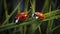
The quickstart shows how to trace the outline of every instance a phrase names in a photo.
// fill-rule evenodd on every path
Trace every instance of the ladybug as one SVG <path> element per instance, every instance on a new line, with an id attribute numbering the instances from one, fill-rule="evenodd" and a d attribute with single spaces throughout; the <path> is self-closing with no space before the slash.
<path id="1" fill-rule="evenodd" d="M 36 13 L 32 14 L 32 18 L 38 19 L 42 20 L 46 18 L 45 17 L 43 13 L 41 12 L 34 12 Z"/>
<path id="2" fill-rule="evenodd" d="M 26 14 L 23 12 L 21 13 L 16 14 L 15 21 L 15 23 L 21 22 L 27 19 L 28 18 L 28 14 Z"/>

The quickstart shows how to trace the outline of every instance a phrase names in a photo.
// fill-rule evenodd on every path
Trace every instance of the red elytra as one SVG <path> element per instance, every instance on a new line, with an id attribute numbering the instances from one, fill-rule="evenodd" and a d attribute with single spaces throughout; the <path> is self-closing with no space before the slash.
<path id="1" fill-rule="evenodd" d="M 45 17 L 43 13 L 41 12 L 35 12 L 36 15 L 37 13 L 38 18 L 42 20 L 46 18 Z"/>
<path id="2" fill-rule="evenodd" d="M 28 14 L 25 14 L 23 11 L 22 13 L 18 13 L 16 16 L 16 17 L 19 21 L 23 21 L 27 19 L 28 18 Z"/>

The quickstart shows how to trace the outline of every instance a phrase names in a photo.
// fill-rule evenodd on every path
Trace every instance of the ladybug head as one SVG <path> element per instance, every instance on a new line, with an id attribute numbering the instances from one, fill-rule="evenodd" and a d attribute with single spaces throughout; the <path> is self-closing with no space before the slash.
<path id="1" fill-rule="evenodd" d="M 35 12 L 33 15 L 32 13 L 32 18 L 38 19 L 38 16 Z"/>
<path id="2" fill-rule="evenodd" d="M 32 18 L 38 19 L 42 20 L 46 18 L 45 17 L 43 13 L 41 12 L 34 12 L 36 13 L 32 14 Z"/>
<path id="3" fill-rule="evenodd" d="M 14 19 L 14 23 L 18 23 L 19 21 L 19 19 L 15 18 Z"/>

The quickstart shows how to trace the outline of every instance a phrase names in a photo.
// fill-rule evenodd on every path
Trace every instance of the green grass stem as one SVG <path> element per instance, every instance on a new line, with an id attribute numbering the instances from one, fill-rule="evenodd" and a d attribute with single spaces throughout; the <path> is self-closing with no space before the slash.
<path id="1" fill-rule="evenodd" d="M 16 11 L 20 6 L 20 4 L 19 2 L 16 8 L 15 8 L 9 16 L 3 23 L 2 25 L 6 24 L 6 23 L 10 18 Z"/>

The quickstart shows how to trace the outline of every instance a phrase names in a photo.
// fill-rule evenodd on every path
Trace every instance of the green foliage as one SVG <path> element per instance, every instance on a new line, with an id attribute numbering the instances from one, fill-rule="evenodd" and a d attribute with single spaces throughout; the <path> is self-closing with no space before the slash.
<path id="1" fill-rule="evenodd" d="M 6 0 L 4 0 L 5 17 L 6 16 L 6 18 L 5 21 L 2 23 L 2 25 L 0 26 L 0 32 L 7 30 L 14 29 L 13 32 L 14 34 L 19 31 L 21 32 L 21 34 L 26 34 L 27 31 L 26 31 L 27 25 L 30 25 L 29 32 L 30 32 L 30 34 L 35 34 L 35 32 L 38 29 L 39 30 L 40 34 L 42 34 L 41 26 L 40 28 L 41 24 L 46 23 L 46 21 L 49 21 L 47 22 L 49 24 L 47 25 L 46 34 L 52 33 L 56 29 L 60 27 L 60 25 L 55 27 L 55 28 L 52 28 L 53 27 L 52 25 L 53 25 L 53 21 L 54 21 L 54 19 L 57 19 L 60 18 L 60 14 L 59 13 L 60 13 L 60 9 L 53 10 L 52 12 L 51 7 L 52 4 L 51 4 L 51 0 L 45 0 L 45 3 L 42 10 L 44 12 L 45 18 L 44 20 L 33 19 L 30 17 L 27 20 L 21 23 L 18 24 L 16 24 L 12 22 L 12 23 L 9 23 L 9 19 L 12 17 L 13 14 L 16 12 L 16 10 L 18 10 L 18 14 L 20 10 L 19 10 L 20 4 L 21 2 L 18 3 L 18 4 L 11 13 L 10 15 L 8 15 L 7 3 L 6 3 Z M 32 9 L 31 13 L 34 13 L 35 12 L 35 3 L 37 2 L 35 0 L 31 1 L 31 0 L 26 0 L 26 3 L 25 4 L 26 6 L 25 6 L 25 10 L 23 11 L 28 12 L 28 4 L 29 2 L 31 3 Z M 27 2 L 28 1 L 28 2 Z M 27 5 L 26 4 L 27 4 Z M 23 28 L 24 27 L 24 28 Z M 18 29 L 17 28 L 18 28 Z M 9 31 L 10 32 L 10 31 Z"/>

